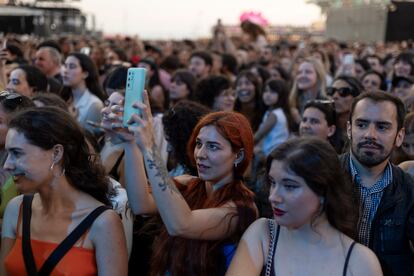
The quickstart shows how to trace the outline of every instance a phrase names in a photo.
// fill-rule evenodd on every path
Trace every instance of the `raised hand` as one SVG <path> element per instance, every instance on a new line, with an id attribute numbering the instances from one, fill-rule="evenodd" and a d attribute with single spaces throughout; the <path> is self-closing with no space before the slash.
<path id="1" fill-rule="evenodd" d="M 143 97 L 143 103 L 139 102 L 134 103 L 132 107 L 139 109 L 141 112 L 141 118 L 139 115 L 135 114 L 132 115 L 128 122 L 129 126 L 128 127 L 129 132 L 132 133 L 138 146 L 143 153 L 150 149 L 155 145 L 153 127 L 153 119 L 152 114 L 150 108 L 148 92 L 144 90 Z"/>

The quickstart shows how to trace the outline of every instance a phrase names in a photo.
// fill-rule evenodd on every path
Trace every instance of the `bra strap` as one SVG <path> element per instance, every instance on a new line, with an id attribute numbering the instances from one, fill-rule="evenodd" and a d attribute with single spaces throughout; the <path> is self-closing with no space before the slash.
<path id="1" fill-rule="evenodd" d="M 100 206 L 95 209 L 75 228 L 59 245 L 51 254 L 45 262 L 39 271 L 39 276 L 49 275 L 58 263 L 73 246 L 79 239 L 91 226 L 97 217 L 102 213 L 110 208 L 106 206 Z"/>
<path id="2" fill-rule="evenodd" d="M 31 207 L 33 199 L 33 195 L 23 195 L 23 206 L 22 229 L 22 249 L 25 266 L 27 272 L 29 276 L 37 276 L 38 274 L 32 251 L 30 233 L 30 224 L 32 212 L 32 207 Z"/>
<path id="3" fill-rule="evenodd" d="M 355 240 L 351 245 L 348 251 L 345 262 L 344 266 L 343 275 L 344 276 L 346 276 L 347 272 L 347 269 L 349 262 L 350 257 L 353 249 L 356 243 Z"/>

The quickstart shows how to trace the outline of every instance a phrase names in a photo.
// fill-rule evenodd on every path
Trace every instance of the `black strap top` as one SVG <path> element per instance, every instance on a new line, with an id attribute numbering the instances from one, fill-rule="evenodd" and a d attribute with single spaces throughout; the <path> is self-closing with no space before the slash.
<path id="1" fill-rule="evenodd" d="M 261 276 L 275 276 L 274 266 L 273 263 L 277 245 L 278 240 L 280 231 L 280 225 L 276 225 L 275 221 L 272 219 L 268 219 L 268 224 L 270 235 L 269 250 L 267 258 L 266 263 L 261 273 Z M 346 257 L 343 272 L 343 276 L 346 276 L 347 272 L 347 269 L 350 257 L 353 249 L 356 243 L 354 240 L 353 242 L 349 248 Z"/>
<path id="2" fill-rule="evenodd" d="M 75 244 L 91 226 L 98 216 L 110 208 L 106 206 L 99 206 L 86 216 L 79 224 L 55 249 L 49 256 L 39 270 L 36 267 L 31 245 L 30 232 L 30 224 L 31 220 L 33 195 L 24 195 L 23 200 L 23 208 L 22 212 L 23 216 L 22 221 L 22 249 L 24 261 L 28 275 L 33 276 L 45 276 L 50 275 L 54 268 L 65 255 Z"/>

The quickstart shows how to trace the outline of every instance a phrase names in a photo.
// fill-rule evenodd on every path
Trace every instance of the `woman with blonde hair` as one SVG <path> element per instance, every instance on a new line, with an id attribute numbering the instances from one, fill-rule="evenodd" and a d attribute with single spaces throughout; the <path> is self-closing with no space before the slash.
<path id="1" fill-rule="evenodd" d="M 307 101 L 317 99 L 326 99 L 326 73 L 322 64 L 320 61 L 314 58 L 305 58 L 300 64 L 296 73 L 291 91 L 289 98 L 289 102 L 291 107 L 291 111 L 295 122 L 299 124 L 301 120 L 301 115 L 304 111 L 304 107 Z"/>

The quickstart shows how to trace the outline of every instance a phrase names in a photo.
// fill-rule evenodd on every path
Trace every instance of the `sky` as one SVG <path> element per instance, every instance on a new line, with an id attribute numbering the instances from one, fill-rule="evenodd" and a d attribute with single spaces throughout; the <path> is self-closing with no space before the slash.
<path id="1" fill-rule="evenodd" d="M 95 15 L 97 29 L 103 30 L 105 34 L 117 34 L 138 35 L 144 39 L 168 39 L 197 38 L 210 36 L 211 29 L 220 17 L 224 25 L 239 25 L 239 18 L 242 13 L 247 11 L 260 12 L 273 25 L 292 25 L 299 26 L 308 25 L 320 19 L 320 10 L 316 5 L 306 4 L 306 0 L 145 0 L 81 0 L 81 2 L 75 2 L 74 5 L 79 6 L 86 13 Z"/>

